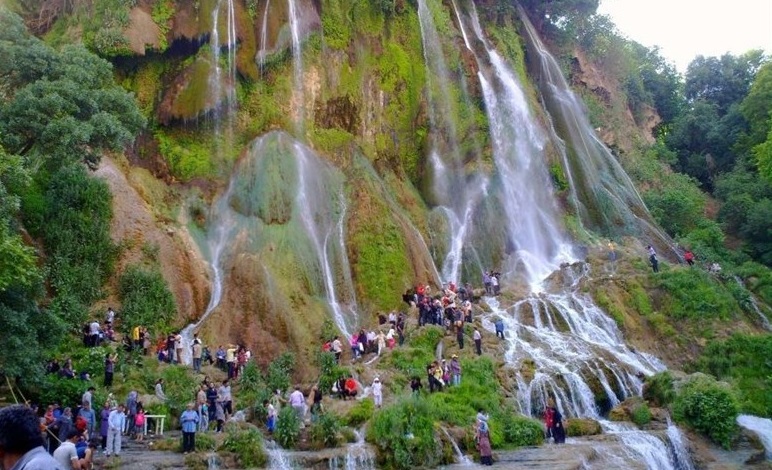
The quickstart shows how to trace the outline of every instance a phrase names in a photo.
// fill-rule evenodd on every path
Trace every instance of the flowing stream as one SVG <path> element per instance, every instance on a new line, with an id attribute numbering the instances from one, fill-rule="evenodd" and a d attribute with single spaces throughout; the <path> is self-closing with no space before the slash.
<path id="1" fill-rule="evenodd" d="M 544 155 L 550 136 L 532 115 L 518 78 L 503 58 L 487 41 L 480 25 L 474 2 L 465 2 L 461 9 L 457 0 L 451 0 L 466 46 L 476 57 L 480 70 L 478 75 L 485 99 L 498 178 L 492 184 L 501 186 L 501 200 L 516 253 L 517 268 L 524 273 L 532 293 L 510 306 L 502 307 L 497 299 L 486 298 L 490 311 L 484 318 L 483 327 L 492 332 L 494 319 L 501 318 L 506 327 L 505 341 L 508 345 L 505 360 L 514 370 L 518 387 L 517 404 L 524 415 L 538 418 L 551 397 L 564 417 L 581 417 L 601 420 L 605 433 L 617 435 L 627 456 L 619 456 L 623 460 L 631 456 L 651 469 L 686 470 L 691 466 L 686 452 L 671 452 L 676 447 L 683 448 L 679 434 L 661 436 L 641 431 L 632 425 L 604 421 L 601 417 L 619 402 L 642 392 L 641 375 L 649 375 L 666 368 L 656 357 L 628 348 L 615 322 L 582 289 L 589 276 L 589 266 L 583 263 L 567 264 L 573 260 L 571 245 L 564 235 Z M 575 119 L 586 119 L 576 107 L 568 115 Z M 617 163 L 623 182 L 630 181 Z M 648 215 L 641 202 L 642 216 Z M 627 190 L 620 182 L 620 192 Z"/>
<path id="2" fill-rule="evenodd" d="M 260 34 L 260 49 L 258 53 L 258 63 L 261 74 L 264 73 L 265 65 L 265 61 L 268 48 L 267 45 L 268 36 L 267 38 L 268 15 L 270 3 L 270 0 L 266 0 L 262 20 Z"/>
<path id="3" fill-rule="evenodd" d="M 755 433 L 761 441 L 764 447 L 767 460 L 772 460 L 772 420 L 750 415 L 740 415 L 737 419 L 738 425 Z"/>
<path id="4" fill-rule="evenodd" d="M 269 470 L 291 470 L 294 468 L 290 459 L 285 450 L 278 445 L 274 440 L 266 440 L 264 446 L 269 459 L 268 466 Z"/>
<path id="5" fill-rule="evenodd" d="M 467 176 L 467 171 L 457 138 L 459 133 L 455 124 L 459 117 L 453 85 L 457 86 L 464 98 L 464 103 L 469 102 L 465 87 L 453 82 L 445 60 L 441 43 L 428 2 L 434 2 L 437 0 L 418 0 L 418 13 L 422 38 L 424 61 L 427 69 L 426 84 L 429 107 L 431 147 L 429 157 L 432 173 L 432 197 L 443 215 L 447 219 L 449 240 L 447 252 L 442 263 L 442 281 L 459 283 L 464 249 L 469 241 L 475 207 L 485 195 L 488 181 L 483 171 L 473 171 Z M 469 166 L 479 170 L 477 162 L 479 155 L 475 155 L 475 162 Z M 444 11 L 441 6 L 435 5 L 437 10 Z"/>
<path id="6" fill-rule="evenodd" d="M 298 136 L 302 133 L 304 125 L 303 124 L 306 110 L 305 103 L 303 79 L 303 71 L 302 52 L 300 34 L 300 20 L 297 0 L 288 0 L 288 5 L 289 23 L 291 35 L 291 46 L 293 61 L 293 104 L 292 109 L 296 114 L 294 118 L 295 129 Z"/>

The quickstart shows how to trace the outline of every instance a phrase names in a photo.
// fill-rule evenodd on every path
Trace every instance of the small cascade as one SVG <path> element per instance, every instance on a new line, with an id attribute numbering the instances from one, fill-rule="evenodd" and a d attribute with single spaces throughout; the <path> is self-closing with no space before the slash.
<path id="1" fill-rule="evenodd" d="M 694 469 L 678 429 L 674 426 L 669 426 L 667 433 L 659 435 L 638 430 L 634 425 L 627 423 L 601 421 L 604 433 L 616 436 L 624 446 L 625 456 L 619 456 L 624 460 L 624 457 L 631 459 L 637 462 L 643 462 L 647 470 L 690 470 Z"/>
<path id="2" fill-rule="evenodd" d="M 694 470 L 694 466 L 692 462 L 687 448 L 684 442 L 684 438 L 679 428 L 672 423 L 668 417 L 667 434 L 671 448 L 672 459 L 674 463 L 674 467 L 678 470 Z"/>
<path id="3" fill-rule="evenodd" d="M 260 49 L 258 53 L 258 63 L 261 74 L 263 74 L 265 68 L 265 64 L 266 56 L 268 48 L 267 44 L 268 36 L 267 38 L 268 15 L 270 3 L 270 0 L 266 0 L 262 20 L 260 34 Z"/>
<path id="4" fill-rule="evenodd" d="M 458 132 L 456 125 L 459 115 L 455 101 L 454 84 L 444 58 L 444 54 L 441 43 L 428 2 L 436 0 L 418 0 L 418 13 L 422 38 L 424 60 L 427 70 L 426 83 L 429 106 L 431 148 L 429 158 L 432 174 L 432 197 L 448 223 L 449 247 L 442 263 L 442 281 L 459 283 L 464 247 L 468 244 L 475 208 L 485 194 L 488 182 L 484 172 L 466 168 L 457 140 Z M 469 101 L 462 78 L 458 88 L 465 97 L 465 101 Z M 476 161 L 469 166 L 478 166 Z"/>
<path id="5" fill-rule="evenodd" d="M 772 460 L 772 420 L 750 415 L 741 415 L 737 417 L 737 423 L 738 425 L 755 433 L 761 441 L 764 447 L 767 460 Z"/>
<path id="6" fill-rule="evenodd" d="M 326 300 L 332 311 L 334 322 L 348 341 L 357 325 L 356 303 L 352 278 L 345 245 L 344 226 L 346 211 L 345 197 L 342 186 L 337 192 L 337 207 L 326 207 L 324 199 L 318 196 L 327 190 L 323 186 L 326 182 L 318 177 L 326 169 L 318 164 L 322 161 L 311 157 L 310 151 L 296 142 L 294 146 L 297 159 L 299 188 L 297 204 L 302 222 L 315 248 L 322 271 Z M 339 289 L 336 283 L 335 266 L 339 266 L 343 281 Z M 341 303 L 340 298 L 347 299 L 349 303 Z"/>
<path id="7" fill-rule="evenodd" d="M 541 281 L 558 268 L 561 262 L 573 260 L 572 248 L 565 236 L 544 155 L 547 137 L 532 114 L 518 78 L 500 55 L 487 41 L 480 26 L 474 2 L 469 2 L 469 15 L 463 15 L 454 0 L 453 4 L 467 48 L 475 54 L 479 68 L 478 77 L 482 88 L 489 121 L 496 172 L 491 185 L 497 187 L 510 242 L 516 251 L 508 270 L 521 272 L 533 290 L 538 290 Z M 474 34 L 474 44 L 468 30 Z"/>
<path id="8" fill-rule="evenodd" d="M 550 134 L 556 149 L 560 152 L 565 173 L 569 183 L 571 201 L 583 224 L 589 228 L 611 236 L 624 235 L 646 236 L 652 244 L 659 246 L 662 253 L 669 253 L 679 257 L 669 237 L 657 226 L 631 180 L 610 150 L 597 135 L 590 122 L 582 102 L 573 92 L 565 79 L 557 62 L 541 41 L 523 8 L 519 8 L 519 16 L 523 23 L 528 55 L 534 58 L 528 65 L 536 77 L 544 106 L 551 120 Z"/>
<path id="9" fill-rule="evenodd" d="M 293 470 L 293 466 L 290 458 L 287 454 L 285 450 L 280 447 L 274 440 L 265 441 L 265 449 L 269 459 L 268 466 L 269 470 Z"/>
<path id="10" fill-rule="evenodd" d="M 303 79 L 303 73 L 302 52 L 300 36 L 300 20 L 297 0 L 288 0 L 288 6 L 289 22 L 291 37 L 291 45 L 293 65 L 293 106 L 295 130 L 299 135 L 303 130 L 303 122 L 306 114 Z"/>
<path id="11" fill-rule="evenodd" d="M 220 464 L 221 462 L 219 457 L 216 453 L 212 453 L 207 455 L 207 470 L 219 470 L 220 468 Z"/>
<path id="12" fill-rule="evenodd" d="M 232 181 L 225 194 L 216 202 L 211 211 L 211 224 L 206 238 L 205 247 L 208 255 L 211 272 L 211 294 L 206 310 L 196 323 L 189 324 L 180 333 L 182 340 L 182 363 L 188 365 L 192 363 L 191 350 L 194 334 L 221 302 L 224 290 L 223 269 L 222 263 L 225 250 L 229 243 L 233 228 L 236 224 L 235 218 L 229 209 L 227 202 L 234 189 Z"/>
<path id="13" fill-rule="evenodd" d="M 772 325 L 769 320 L 767 316 L 762 312 L 754 295 L 749 291 L 747 291 L 743 282 L 739 276 L 734 276 L 735 282 L 744 290 L 748 293 L 747 305 L 758 317 L 762 327 L 768 331 L 772 331 Z"/>
<path id="14" fill-rule="evenodd" d="M 236 51 L 237 41 L 235 20 L 234 0 L 218 0 L 212 12 L 212 29 L 210 39 L 210 46 L 212 54 L 212 65 L 209 80 L 210 92 L 216 102 L 222 99 L 224 104 L 215 111 L 215 118 L 217 127 L 216 132 L 220 133 L 220 115 L 229 116 L 236 104 Z M 220 20 L 223 3 L 225 8 L 225 30 L 226 34 L 225 43 L 223 44 L 220 37 Z M 226 47 L 225 66 L 225 71 L 223 72 L 221 52 L 223 47 Z"/>
<path id="15" fill-rule="evenodd" d="M 460 448 L 455 440 L 448 431 L 445 427 L 439 427 L 443 433 L 447 438 L 451 444 L 454 450 L 454 454 L 457 460 L 457 463 L 463 466 L 470 466 L 474 464 L 472 460 L 462 452 Z"/>
<path id="16" fill-rule="evenodd" d="M 337 455 L 329 460 L 329 470 L 375 470 L 375 455 L 371 448 L 365 443 L 363 430 L 355 430 L 356 441 L 346 446 L 346 453 L 344 458 L 341 458 Z"/>

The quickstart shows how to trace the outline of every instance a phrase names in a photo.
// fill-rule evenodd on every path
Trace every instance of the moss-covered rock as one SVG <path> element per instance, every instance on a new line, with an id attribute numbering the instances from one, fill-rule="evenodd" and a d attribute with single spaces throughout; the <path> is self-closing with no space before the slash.
<path id="1" fill-rule="evenodd" d="M 592 419 L 570 418 L 566 420 L 566 432 L 569 437 L 589 436 L 594 435 L 602 434 L 602 428 L 599 422 Z"/>

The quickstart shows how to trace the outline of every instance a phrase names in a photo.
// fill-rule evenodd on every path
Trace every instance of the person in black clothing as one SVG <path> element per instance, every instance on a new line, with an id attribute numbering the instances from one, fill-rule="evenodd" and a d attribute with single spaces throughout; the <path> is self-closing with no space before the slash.
<path id="1" fill-rule="evenodd" d="M 552 427 L 550 431 L 552 436 L 554 439 L 555 444 L 565 443 L 565 438 L 566 438 L 562 415 L 556 407 L 552 407 Z"/>

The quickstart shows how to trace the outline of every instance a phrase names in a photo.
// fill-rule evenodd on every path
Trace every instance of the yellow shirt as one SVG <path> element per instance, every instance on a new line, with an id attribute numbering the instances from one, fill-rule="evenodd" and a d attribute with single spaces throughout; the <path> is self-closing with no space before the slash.
<path id="1" fill-rule="evenodd" d="M 135 326 L 132 332 L 132 339 L 135 341 L 139 341 L 140 337 L 140 330 L 139 326 Z"/>
<path id="2" fill-rule="evenodd" d="M 235 358 L 236 350 L 235 348 L 231 348 L 226 350 L 226 362 L 235 362 Z"/>

